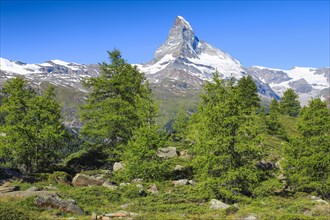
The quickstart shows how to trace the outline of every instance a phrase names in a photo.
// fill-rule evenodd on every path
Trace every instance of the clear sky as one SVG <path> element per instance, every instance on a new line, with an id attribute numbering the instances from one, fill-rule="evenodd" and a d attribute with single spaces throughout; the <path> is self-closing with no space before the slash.
<path id="1" fill-rule="evenodd" d="M 321 1 L 178 1 L 77 1 L 57 1 L 1 0 L 0 25 L 0 57 L 31 63 L 39 63 L 53 59 L 59 59 L 67 61 L 87 64 L 96 63 L 107 60 L 106 50 L 117 48 L 122 52 L 123 57 L 131 63 L 140 63 L 149 61 L 158 47 L 164 42 L 177 15 L 183 16 L 191 25 L 199 38 L 228 53 L 239 61 L 246 67 L 255 65 L 286 69 L 296 66 L 319 67 L 330 66 L 329 24 L 330 20 L 329 15 L 330 11 L 329 0 Z"/>

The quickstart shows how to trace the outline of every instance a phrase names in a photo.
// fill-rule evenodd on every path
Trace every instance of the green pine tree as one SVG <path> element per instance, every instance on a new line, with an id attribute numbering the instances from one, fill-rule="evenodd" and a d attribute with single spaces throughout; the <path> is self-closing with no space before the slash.
<path id="1" fill-rule="evenodd" d="M 273 135 L 277 135 L 283 138 L 286 138 L 286 134 L 285 130 L 283 126 L 280 122 L 279 120 L 280 108 L 279 102 L 275 99 L 273 99 L 270 106 L 269 111 L 269 113 L 265 120 L 267 131 L 269 134 Z"/>
<path id="2" fill-rule="evenodd" d="M 205 181 L 209 180 L 215 184 L 212 188 L 215 196 L 233 201 L 237 200 L 237 196 L 242 195 L 250 195 L 261 179 L 260 171 L 255 166 L 256 161 L 260 159 L 263 153 L 260 143 L 261 123 L 260 119 L 256 114 L 256 109 L 258 105 L 255 102 L 248 110 L 246 109 L 249 104 L 242 99 L 240 88 L 236 87 L 234 78 L 226 81 L 219 79 L 219 75 L 215 74 L 213 82 L 205 84 L 205 93 L 202 98 L 197 115 L 194 120 L 197 124 L 195 137 L 197 142 L 194 148 L 194 168 L 199 179 Z"/>
<path id="3" fill-rule="evenodd" d="M 293 117 L 297 117 L 301 108 L 300 103 L 298 99 L 298 95 L 291 89 L 287 89 L 284 93 L 282 99 L 281 97 L 280 106 L 281 112 L 288 115 Z"/>
<path id="4" fill-rule="evenodd" d="M 182 108 L 181 107 L 175 117 L 173 125 L 173 128 L 175 132 L 175 137 L 179 137 L 177 138 L 182 139 L 186 136 L 187 128 L 189 121 L 189 116 L 186 111 Z"/>
<path id="5" fill-rule="evenodd" d="M 319 98 L 310 101 L 309 106 L 303 107 L 299 115 L 297 127 L 299 135 L 291 140 L 284 150 L 285 156 L 285 171 L 290 185 L 295 189 L 299 191 L 312 192 L 316 192 L 321 195 L 328 198 L 330 197 L 330 119 L 330 111 L 327 107 L 326 102 L 321 101 Z"/>
<path id="6" fill-rule="evenodd" d="M 35 91 L 25 85 L 25 81 L 21 78 L 14 78 L 6 82 L 4 87 L 1 92 L 4 96 L 3 103 L 1 104 L 0 111 L 4 116 L 4 124 L 0 128 L 0 137 L 1 141 L 0 148 L 0 153 L 11 166 L 19 168 L 28 173 L 37 172 L 48 169 L 58 161 L 60 150 L 65 133 L 65 129 L 61 122 L 61 108 L 55 100 L 54 88 L 52 87 L 46 91 L 43 95 L 37 95 Z"/>
<path id="7" fill-rule="evenodd" d="M 124 173 L 123 175 L 129 180 L 136 178 L 141 178 L 145 180 L 163 180 L 167 175 L 169 170 L 169 165 L 168 161 L 162 159 L 157 156 L 157 152 L 158 148 L 164 147 L 166 139 L 164 132 L 162 132 L 158 126 L 151 124 L 145 124 L 135 130 L 132 137 L 129 141 L 125 149 L 122 157 L 125 167 L 123 171 Z"/>
<path id="8" fill-rule="evenodd" d="M 246 111 L 250 111 L 251 109 L 260 107 L 260 99 L 257 92 L 257 87 L 251 76 L 246 76 L 248 77 L 242 77 L 238 82 L 237 87 L 238 91 L 238 95 L 242 103 L 241 104 L 242 108 L 246 110 Z"/>
<path id="9" fill-rule="evenodd" d="M 269 109 L 269 114 L 279 114 L 280 112 L 280 105 L 277 99 L 274 98 L 271 103 Z"/>
<path id="10" fill-rule="evenodd" d="M 132 132 L 144 123 L 150 121 L 154 116 L 156 111 L 153 103 L 151 90 L 145 80 L 144 74 L 139 71 L 136 67 L 129 64 L 122 58 L 118 49 L 107 53 L 109 54 L 110 64 L 104 62 L 100 64 L 101 74 L 99 77 L 88 79 L 84 84 L 91 89 L 86 103 L 82 108 L 80 116 L 84 124 L 81 130 L 81 133 L 89 144 L 94 147 L 100 146 L 112 152 L 121 144 L 126 144 L 132 136 Z"/>

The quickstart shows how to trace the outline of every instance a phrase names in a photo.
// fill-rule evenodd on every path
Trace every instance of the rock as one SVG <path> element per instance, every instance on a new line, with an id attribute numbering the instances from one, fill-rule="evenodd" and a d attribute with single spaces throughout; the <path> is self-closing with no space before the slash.
<path id="1" fill-rule="evenodd" d="M 115 162 L 113 166 L 113 171 L 116 172 L 124 168 L 124 164 L 121 162 Z"/>
<path id="2" fill-rule="evenodd" d="M 157 186 L 154 184 L 153 184 L 146 190 L 149 192 L 154 195 L 160 194 L 159 193 Z"/>
<path id="3" fill-rule="evenodd" d="M 54 191 L 58 189 L 56 186 L 48 185 L 50 186 L 45 186 L 44 188 L 45 190 L 49 190 Z"/>
<path id="4" fill-rule="evenodd" d="M 139 192 L 139 196 L 143 197 L 147 196 L 147 194 L 145 190 L 144 189 L 140 189 Z"/>
<path id="5" fill-rule="evenodd" d="M 129 213 L 125 211 L 118 211 L 120 212 L 112 213 L 104 214 L 105 217 L 111 217 L 109 218 L 118 217 L 124 217 L 129 216 Z"/>
<path id="6" fill-rule="evenodd" d="M 83 215 L 84 213 L 83 209 L 77 205 L 73 202 L 69 200 L 64 200 L 60 198 L 57 194 L 51 194 L 47 195 L 38 195 L 35 199 L 34 203 L 39 207 L 37 208 L 53 208 L 58 209 L 64 212 L 70 212 L 76 214 Z"/>
<path id="7" fill-rule="evenodd" d="M 190 159 L 191 157 L 188 153 L 188 151 L 186 150 L 184 150 L 180 152 L 180 156 L 178 157 L 185 159 Z"/>
<path id="8" fill-rule="evenodd" d="M 19 189 L 19 187 L 17 186 L 1 186 L 0 189 L 0 193 L 6 193 L 16 191 L 20 190 Z"/>
<path id="9" fill-rule="evenodd" d="M 130 183 L 126 183 L 122 182 L 124 183 L 119 183 L 121 184 L 118 186 L 123 187 L 130 185 Z"/>
<path id="10" fill-rule="evenodd" d="M 40 191 L 41 189 L 39 187 L 33 186 L 28 189 L 25 191 Z"/>
<path id="11" fill-rule="evenodd" d="M 143 179 L 139 178 L 136 178 L 132 180 L 132 183 L 139 183 L 143 182 Z"/>
<path id="12" fill-rule="evenodd" d="M 137 184 L 136 187 L 142 189 L 145 187 L 141 184 Z"/>
<path id="13" fill-rule="evenodd" d="M 172 181 L 172 183 L 176 186 L 180 186 L 189 184 L 188 183 L 188 179 L 179 179 L 181 180 Z"/>
<path id="14" fill-rule="evenodd" d="M 108 219 L 119 217 L 117 218 L 130 217 L 136 217 L 137 215 L 136 213 L 124 211 L 125 210 L 121 210 L 117 212 L 104 214 L 104 217 L 102 218 L 106 217 L 110 218 Z"/>
<path id="15" fill-rule="evenodd" d="M 260 161 L 256 163 L 257 168 L 264 170 L 270 170 L 275 168 L 275 164 L 271 162 L 263 160 Z"/>
<path id="16" fill-rule="evenodd" d="M 157 152 L 157 155 L 158 157 L 167 159 L 168 158 L 172 158 L 178 156 L 178 153 L 175 147 L 168 147 L 166 148 L 159 148 Z"/>
<path id="17" fill-rule="evenodd" d="M 194 180 L 190 180 L 189 179 L 188 184 L 193 185 L 197 184 L 196 183 Z"/>
<path id="18" fill-rule="evenodd" d="M 315 196 L 311 196 L 311 199 L 319 203 L 328 204 L 328 202 L 324 200 L 319 197 Z"/>
<path id="19" fill-rule="evenodd" d="M 94 211 L 92 214 L 91 220 L 97 220 L 97 215 Z"/>
<path id="20" fill-rule="evenodd" d="M 224 203 L 216 199 L 212 199 L 210 202 L 210 206 L 209 208 L 213 210 L 222 209 L 226 209 L 230 207 L 230 205 Z"/>
<path id="21" fill-rule="evenodd" d="M 184 170 L 184 167 L 180 165 L 176 165 L 174 169 L 174 171 L 180 171 Z"/>
<path id="22" fill-rule="evenodd" d="M 133 206 L 135 204 L 133 203 L 128 203 L 121 205 L 122 210 L 123 209 L 127 209 L 129 206 Z"/>
<path id="23" fill-rule="evenodd" d="M 249 214 L 248 216 L 243 219 L 244 220 L 258 220 L 258 218 L 256 214 Z"/>
<path id="24" fill-rule="evenodd" d="M 75 186 L 88 186 L 97 185 L 101 185 L 106 181 L 89 176 L 82 174 L 78 174 L 73 178 L 72 183 L 72 185 Z"/>
<path id="25" fill-rule="evenodd" d="M 106 181 L 101 185 L 107 188 L 112 189 L 114 190 L 118 188 L 118 187 L 119 186 L 114 183 L 107 181 Z"/>

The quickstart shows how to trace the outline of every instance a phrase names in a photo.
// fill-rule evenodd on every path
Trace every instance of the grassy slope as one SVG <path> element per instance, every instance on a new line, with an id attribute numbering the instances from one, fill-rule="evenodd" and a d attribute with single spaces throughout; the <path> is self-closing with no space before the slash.
<path id="1" fill-rule="evenodd" d="M 61 185 L 57 186 L 60 195 L 65 198 L 73 198 L 86 212 L 86 216 L 80 216 L 79 219 L 90 219 L 91 213 L 96 212 L 99 214 L 113 212 L 122 210 L 121 205 L 131 203 L 125 210 L 140 215 L 135 219 L 239 219 L 247 216 L 252 213 L 256 214 L 260 219 L 326 219 L 329 214 L 329 205 L 321 205 L 310 199 L 310 195 L 300 193 L 288 198 L 276 196 L 255 199 L 244 202 L 238 204 L 239 210 L 231 209 L 226 211 L 209 209 L 209 203 L 201 199 L 198 194 L 194 193 L 193 186 L 187 186 L 173 187 L 170 182 L 157 183 L 160 193 L 157 195 L 149 195 L 145 197 L 139 197 L 137 188 L 133 185 L 119 189 L 114 191 L 101 186 L 87 187 L 76 187 Z M 11 200 L 5 199 L 0 199 L 1 206 L 10 208 L 23 213 L 31 219 L 37 218 L 46 219 L 58 218 L 62 219 L 72 216 L 71 214 L 65 214 L 55 210 L 39 211 L 33 204 L 33 198 L 22 199 L 24 200 L 16 199 Z M 38 183 L 37 185 L 42 186 L 48 183 Z M 151 183 L 143 183 L 146 188 Z M 23 189 L 29 187 L 25 183 Z"/>

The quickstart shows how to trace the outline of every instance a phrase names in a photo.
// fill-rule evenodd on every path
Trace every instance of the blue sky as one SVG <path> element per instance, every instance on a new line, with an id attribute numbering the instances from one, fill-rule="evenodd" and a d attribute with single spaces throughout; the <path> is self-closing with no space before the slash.
<path id="1" fill-rule="evenodd" d="M 0 25 L 0 56 L 12 60 L 18 60 L 30 63 L 39 63 L 52 59 L 59 59 L 67 61 L 87 64 L 96 63 L 108 60 L 106 51 L 117 47 L 122 53 L 123 57 L 131 63 L 140 63 L 149 61 L 158 47 L 164 42 L 177 15 L 183 16 L 191 25 L 199 38 L 228 53 L 238 60 L 246 67 L 255 65 L 287 69 L 296 66 L 320 67 L 329 66 L 330 58 L 329 16 L 330 10 L 329 1 L 244 1 L 87 1 L 55 1 L 1 0 Z"/>

